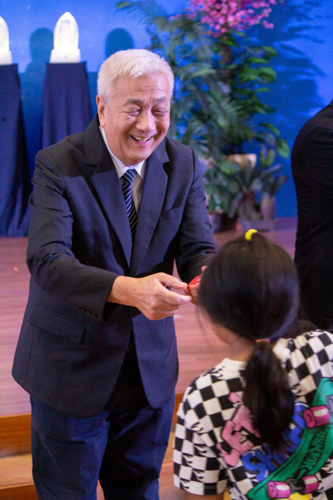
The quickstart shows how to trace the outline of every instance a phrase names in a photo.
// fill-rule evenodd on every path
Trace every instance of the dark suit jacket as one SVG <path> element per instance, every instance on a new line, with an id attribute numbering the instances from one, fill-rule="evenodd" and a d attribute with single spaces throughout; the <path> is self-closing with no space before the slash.
<path id="1" fill-rule="evenodd" d="M 305 310 L 312 322 L 321 328 L 327 328 L 333 324 L 333 106 L 333 102 L 323 109 L 307 122 L 300 131 L 295 141 L 292 152 L 292 172 L 296 188 L 298 208 L 298 222 L 296 244 L 295 262 L 299 271 L 301 286 L 301 294 Z"/>
<path id="2" fill-rule="evenodd" d="M 166 138 L 157 148 L 148 160 L 135 240 L 133 248 L 128 220 L 118 175 L 100 134 L 97 115 L 84 133 L 73 135 L 37 154 L 32 198 L 27 261 L 31 274 L 29 298 L 14 361 L 13 374 L 16 381 L 34 397 L 64 413 L 77 417 L 92 416 L 102 409 L 110 396 L 124 358 L 131 331 L 134 332 L 138 360 L 143 383 L 148 400 L 153 407 L 159 407 L 175 388 L 178 366 L 176 341 L 172 317 L 150 322 L 138 309 L 105 302 L 117 275 L 140 277 L 161 271 L 172 275 L 175 258 L 180 276 L 186 283 L 199 273 L 208 255 L 216 251 L 206 210 L 200 164 L 192 149 Z"/>

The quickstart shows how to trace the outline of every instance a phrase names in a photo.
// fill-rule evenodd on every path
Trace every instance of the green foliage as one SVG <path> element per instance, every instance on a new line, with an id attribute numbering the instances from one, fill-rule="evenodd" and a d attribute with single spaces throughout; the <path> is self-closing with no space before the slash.
<path id="1" fill-rule="evenodd" d="M 147 2 L 146 0 L 138 1 L 129 1 L 125 0 L 123 1 L 119 1 L 116 6 L 118 10 L 126 10 L 130 13 L 134 13 L 134 18 L 138 21 L 147 24 L 153 23 L 156 17 L 167 17 L 167 12 L 158 4 L 153 0 Z"/>
<path id="2" fill-rule="evenodd" d="M 258 196 L 264 193 L 272 197 L 274 197 L 283 184 L 287 181 L 287 177 L 281 173 L 281 165 L 272 165 L 275 158 L 275 151 L 271 149 L 266 150 L 263 148 L 260 153 L 259 164 L 252 166 L 250 162 L 243 167 L 236 163 L 223 159 L 212 167 L 207 169 L 204 174 L 204 180 L 207 197 L 208 210 L 212 212 L 221 210 L 226 213 L 232 218 L 237 214 L 244 219 L 256 220 L 261 218 L 260 208 Z"/>
<path id="3" fill-rule="evenodd" d="M 168 135 L 196 150 L 201 158 L 207 158 L 213 166 L 204 175 L 209 211 L 222 210 L 232 217 L 237 213 L 250 217 L 261 217 L 255 209 L 258 193 L 265 192 L 273 196 L 287 179 L 280 173 L 281 165 L 273 166 L 276 153 L 286 159 L 290 153 L 289 147 L 274 125 L 266 121 L 254 126 L 252 116 L 270 114 L 274 109 L 266 104 L 260 97 L 270 89 L 267 85 L 276 82 L 276 73 L 269 63 L 277 54 L 272 46 L 252 46 L 249 39 L 242 33 L 228 32 L 221 38 L 212 37 L 206 26 L 184 13 L 171 17 L 155 0 L 147 1 L 124 0 L 117 3 L 117 8 L 127 11 L 139 21 L 146 24 L 151 43 L 148 49 L 156 52 L 168 61 L 175 76 L 175 88 L 171 110 L 171 123 Z M 261 148 L 258 165 L 242 167 L 226 160 L 227 155 L 233 153 L 244 153 L 245 148 L 254 150 L 256 143 Z"/>

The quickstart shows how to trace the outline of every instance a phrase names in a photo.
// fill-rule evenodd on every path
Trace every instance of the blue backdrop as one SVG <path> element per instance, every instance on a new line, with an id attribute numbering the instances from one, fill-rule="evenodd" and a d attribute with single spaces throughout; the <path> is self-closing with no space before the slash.
<path id="1" fill-rule="evenodd" d="M 30 168 L 32 173 L 36 151 L 40 148 L 41 126 L 42 92 L 46 66 L 53 46 L 53 31 L 58 18 L 68 10 L 75 18 L 79 27 L 79 47 L 81 51 L 81 60 L 86 61 L 88 74 L 92 108 L 95 113 L 96 77 L 99 66 L 107 56 L 119 49 L 132 47 L 143 48 L 149 44 L 149 38 L 145 31 L 145 26 L 137 22 L 126 12 L 116 12 L 116 0 L 100 0 L 96 3 L 89 0 L 61 0 L 45 2 L 44 0 L 16 0 L 12 2 L 0 0 L 0 14 L 5 20 L 9 28 L 10 44 L 14 63 L 18 64 L 22 88 L 23 111 Z M 269 118 L 280 130 L 283 137 L 292 145 L 297 133 L 305 121 L 322 107 L 330 102 L 333 96 L 333 53 L 332 4 L 330 0 L 322 0 L 319 5 L 310 6 L 310 1 L 287 0 L 277 5 L 271 18 L 275 25 L 273 30 L 253 29 L 252 36 L 260 39 L 260 43 L 275 45 L 280 55 L 273 61 L 278 77 L 277 83 L 271 85 L 271 93 L 267 95 L 267 102 L 276 108 L 276 113 Z M 277 196 L 277 216 L 296 216 L 296 201 L 293 183 L 291 177 Z M 170 12 L 176 12 L 186 5 L 186 1 L 168 0 L 167 7 Z M 290 175 L 290 161 L 286 159 L 283 163 L 284 172 Z"/>

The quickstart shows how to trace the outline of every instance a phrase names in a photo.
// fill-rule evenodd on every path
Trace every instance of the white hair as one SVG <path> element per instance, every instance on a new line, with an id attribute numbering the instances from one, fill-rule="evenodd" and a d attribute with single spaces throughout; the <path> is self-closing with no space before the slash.
<path id="1" fill-rule="evenodd" d="M 135 78 L 148 75 L 161 73 L 165 75 L 169 84 L 170 90 L 170 98 L 171 98 L 174 86 L 174 76 L 170 66 L 165 59 L 154 53 L 145 49 L 130 49 L 119 51 L 113 54 L 103 62 L 98 73 L 97 88 L 98 93 L 106 102 L 110 99 L 115 88 L 115 82 L 119 77 L 128 76 Z"/>

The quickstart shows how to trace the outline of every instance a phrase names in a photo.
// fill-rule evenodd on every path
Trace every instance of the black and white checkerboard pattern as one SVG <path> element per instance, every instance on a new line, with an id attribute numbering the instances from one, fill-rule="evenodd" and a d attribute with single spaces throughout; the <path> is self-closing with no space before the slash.
<path id="1" fill-rule="evenodd" d="M 191 493 L 199 495 L 210 495 L 222 493 L 228 486 L 231 499 L 246 500 L 248 492 L 259 483 L 245 468 L 241 456 L 234 467 L 227 466 L 221 452 L 222 448 L 228 452 L 228 445 L 221 437 L 221 433 L 227 421 L 232 418 L 239 403 L 230 402 L 229 396 L 232 392 L 241 398 L 243 389 L 241 373 L 245 366 L 243 362 L 225 359 L 210 371 L 198 377 L 187 389 L 179 409 L 174 444 L 174 481 L 176 486 Z M 320 331 L 314 331 L 301 335 L 294 339 L 279 339 L 273 350 L 281 360 L 288 373 L 290 382 L 296 397 L 296 401 L 311 406 L 315 391 L 323 377 L 333 378 L 333 334 Z M 319 480 L 321 493 L 312 493 L 312 498 L 323 500 L 333 500 L 333 460 L 329 460 L 316 476 Z M 244 440 L 248 437 L 253 444 L 253 450 L 261 449 L 260 438 L 243 428 Z M 333 457 L 333 444 L 331 458 Z"/>

